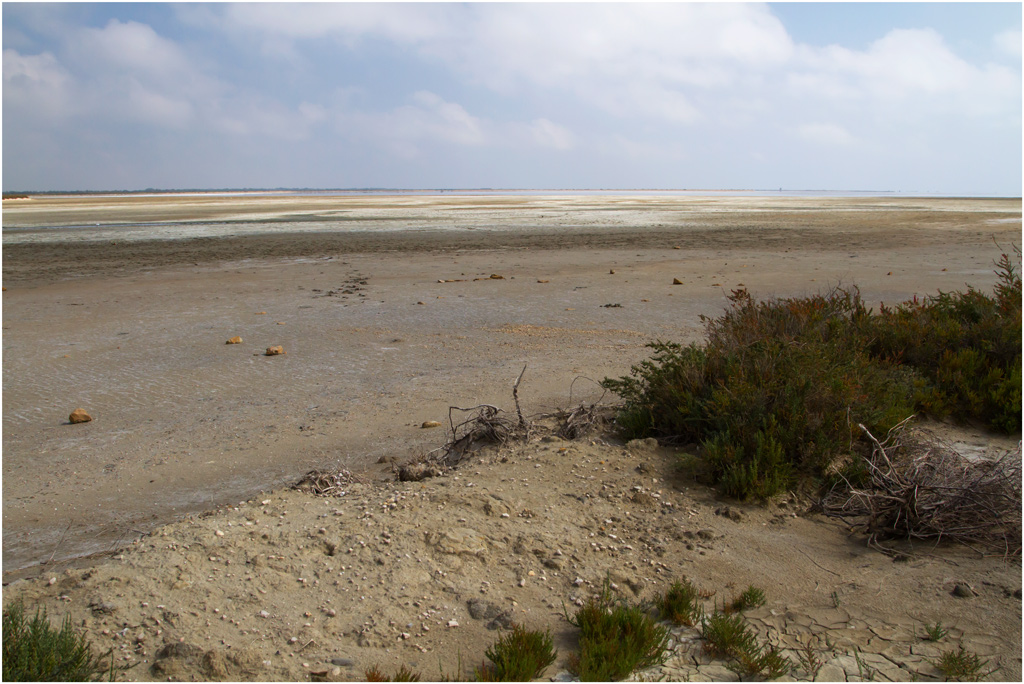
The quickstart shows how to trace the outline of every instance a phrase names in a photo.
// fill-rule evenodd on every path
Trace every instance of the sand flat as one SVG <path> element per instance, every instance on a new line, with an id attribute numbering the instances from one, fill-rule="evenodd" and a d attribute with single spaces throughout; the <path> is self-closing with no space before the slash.
<path id="1" fill-rule="evenodd" d="M 445 420 L 448 406 L 504 401 L 511 381 L 528 365 L 521 393 L 532 409 L 567 403 L 574 378 L 617 376 L 646 356 L 645 342 L 656 339 L 699 340 L 700 316 L 720 313 L 732 288 L 746 287 L 756 296 L 794 296 L 855 282 L 870 305 L 971 285 L 990 287 L 999 244 L 1020 242 L 1020 200 L 905 198 L 419 197 L 263 197 L 51 198 L 4 204 L 4 570 L 109 547 L 177 516 L 287 482 L 314 465 L 333 464 L 370 471 L 381 456 L 408 455 L 437 446 L 443 436 L 418 429 L 423 420 Z M 203 239 L 92 239 L 86 229 L 39 228 L 88 221 L 110 231 L 119 223 L 166 222 L 170 231 L 187 224 L 222 221 Z M 67 415 L 79 406 L 95 415 L 92 423 L 67 426 Z M 254 226 L 252 234 L 217 233 L 224 226 Z M 271 358 L 261 352 L 280 343 L 288 354 Z M 21 240 L 35 229 L 47 239 Z M 237 334 L 244 344 L 223 344 Z"/>

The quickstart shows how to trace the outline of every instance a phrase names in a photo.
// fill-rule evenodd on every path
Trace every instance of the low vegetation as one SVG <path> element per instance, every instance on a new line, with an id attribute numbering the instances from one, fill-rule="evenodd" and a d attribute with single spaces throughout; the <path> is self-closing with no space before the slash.
<path id="1" fill-rule="evenodd" d="M 98 681 L 104 678 L 114 681 L 115 671 L 111 652 L 96 656 L 84 634 L 80 633 L 73 628 L 70 616 L 66 616 L 59 630 L 52 627 L 44 610 L 37 610 L 33 618 L 28 620 L 21 602 L 16 602 L 3 609 L 2 639 L 3 643 L 3 681 Z"/>
<path id="2" fill-rule="evenodd" d="M 871 433 L 883 435 L 916 412 L 982 422 L 1005 432 L 1021 429 L 1021 282 L 1019 268 L 1005 253 L 997 263 L 998 284 L 991 295 L 972 289 L 914 300 L 874 313 L 865 306 L 856 288 L 840 288 L 809 297 L 756 302 L 744 288 L 731 292 L 731 307 L 718 319 L 704 318 L 707 340 L 704 345 L 654 342 L 652 358 L 633 367 L 629 376 L 602 382 L 626 401 L 616 421 L 627 438 L 655 437 L 666 443 L 698 443 L 709 475 L 725 494 L 739 499 L 766 499 L 805 478 L 826 480 L 837 458 L 865 448 L 861 424 Z M 849 480 L 865 469 L 854 458 L 844 475 Z"/>
<path id="3" fill-rule="evenodd" d="M 590 599 L 571 616 L 567 616 L 568 622 L 580 629 L 579 652 L 569 656 L 569 671 L 584 681 L 607 681 L 620 680 L 636 670 L 662 664 L 666 657 L 666 646 L 669 636 L 667 629 L 655 623 L 642 606 L 613 601 L 607 582 L 601 593 Z"/>
<path id="4" fill-rule="evenodd" d="M 759 644 L 756 637 L 740 613 L 727 613 L 716 610 L 711 614 L 703 618 L 701 626 L 705 652 L 714 657 L 720 657 L 727 660 L 727 666 L 745 682 L 755 677 L 774 679 L 786 675 L 792 667 L 792 663 L 774 646 Z"/>
<path id="5" fill-rule="evenodd" d="M 499 682 L 504 681 L 530 681 L 539 677 L 544 670 L 556 660 L 557 652 L 553 646 L 553 640 L 549 631 L 527 630 L 519 625 L 514 625 L 512 630 L 504 635 L 494 644 L 486 650 L 485 655 L 491 662 L 475 669 L 474 674 L 477 681 Z"/>
<path id="6" fill-rule="evenodd" d="M 978 681 L 994 672 L 994 670 L 986 672 L 984 670 L 989 661 L 983 660 L 975 653 L 965 650 L 962 645 L 955 651 L 951 650 L 943 652 L 935 663 L 936 668 L 942 672 L 947 681 Z"/>
<path id="7" fill-rule="evenodd" d="M 658 599 L 657 606 L 662 617 L 678 625 L 695 626 L 703 616 L 703 609 L 699 602 L 699 590 L 687 580 L 680 581 L 676 580 L 669 588 L 663 596 Z"/>

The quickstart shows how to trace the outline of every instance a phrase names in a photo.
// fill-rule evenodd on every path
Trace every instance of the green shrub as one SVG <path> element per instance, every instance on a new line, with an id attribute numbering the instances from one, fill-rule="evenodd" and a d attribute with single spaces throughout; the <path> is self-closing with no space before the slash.
<path id="1" fill-rule="evenodd" d="M 859 436 L 855 431 L 857 422 L 883 433 L 913 412 L 913 378 L 909 373 L 895 374 L 889 364 L 872 361 L 866 354 L 869 315 L 856 291 L 835 290 L 823 296 L 756 303 L 744 289 L 733 292 L 731 309 L 716 320 L 705 319 L 708 341 L 703 347 L 657 342 L 649 345 L 654 351 L 652 358 L 633 367 L 630 376 L 602 383 L 627 401 L 618 424 L 628 437 L 654 436 L 669 442 L 700 442 L 714 482 L 719 483 L 724 493 L 737 498 L 766 498 L 791 485 L 797 474 L 822 475 L 836 454 L 846 452 Z"/>
<path id="2" fill-rule="evenodd" d="M 992 672 L 983 673 L 982 669 L 987 665 L 988 661 L 984 661 L 975 653 L 965 650 L 961 644 L 957 651 L 946 651 L 942 653 L 935 665 L 943 674 L 947 680 L 962 681 L 978 681 Z"/>
<path id="3" fill-rule="evenodd" d="M 752 608 L 759 607 L 765 604 L 766 598 L 763 590 L 750 584 L 729 606 L 732 611 L 739 612 Z"/>
<path id="4" fill-rule="evenodd" d="M 738 613 L 728 614 L 716 611 L 702 620 L 702 634 L 705 651 L 713 656 L 725 658 L 729 661 L 727 667 L 739 675 L 745 681 L 755 677 L 776 678 L 783 676 L 789 672 L 792 666 L 789 660 L 782 655 L 776 647 L 770 645 L 766 648 L 758 644 L 755 634 L 751 632 L 742 615 Z"/>
<path id="5" fill-rule="evenodd" d="M 700 619 L 703 611 L 698 602 L 699 593 L 696 587 L 687 580 L 677 581 L 672 584 L 658 603 L 659 612 L 662 617 L 670 620 L 676 624 L 691 626 L 695 625 Z"/>
<path id="6" fill-rule="evenodd" d="M 22 602 L 16 602 L 3 609 L 2 639 L 3 643 L 3 681 L 97 681 L 106 676 L 112 682 L 115 674 L 112 651 L 100 656 L 94 655 L 86 636 L 75 631 L 72 626 L 70 616 L 65 616 L 60 630 L 55 630 L 47 618 L 45 610 L 37 610 L 33 620 L 26 619 Z M 103 664 L 109 654 L 110 658 L 109 667 Z"/>
<path id="7" fill-rule="evenodd" d="M 940 620 L 933 625 L 928 623 L 925 624 L 925 635 L 923 638 L 926 640 L 935 642 L 939 641 L 947 635 L 948 631 L 942 625 Z"/>
<path id="8" fill-rule="evenodd" d="M 823 295 L 757 302 L 744 290 L 735 290 L 729 298 L 732 306 L 718 319 L 704 318 L 707 340 L 704 346 L 651 342 L 652 357 L 632 367 L 629 376 L 603 380 L 602 385 L 626 400 L 616 422 L 626 438 L 655 437 L 668 443 L 699 443 L 711 478 L 729 497 L 765 499 L 792 485 L 797 477 L 828 478 L 836 458 L 854 450 L 863 437 L 856 425 L 863 424 L 874 434 L 884 434 L 914 412 L 987 422 L 992 427 L 1012 432 L 1021 428 L 1021 283 L 1019 271 L 1005 253 L 997 264 L 999 281 L 992 296 L 973 290 L 913 300 L 873 315 L 863 304 L 858 289 L 835 289 Z"/>
<path id="9" fill-rule="evenodd" d="M 541 672 L 555 661 L 557 654 L 553 647 L 553 640 L 549 632 L 529 631 L 518 625 L 514 625 L 512 630 L 487 649 L 485 654 L 492 664 L 476 668 L 474 673 L 477 681 L 530 681 L 540 676 Z"/>
<path id="10" fill-rule="evenodd" d="M 991 296 L 969 287 L 966 292 L 940 293 L 920 300 L 916 298 L 890 309 L 883 306 L 879 316 L 873 318 L 871 354 L 877 358 L 900 363 L 915 369 L 924 380 L 918 384 L 916 399 L 920 408 L 932 415 L 982 421 L 993 428 L 1008 432 L 1021 430 L 1021 281 L 1019 269 L 1005 253 L 996 264 L 998 281 Z"/>
<path id="11" fill-rule="evenodd" d="M 580 630 L 579 653 L 570 655 L 568 669 L 582 681 L 611 681 L 621 679 L 634 671 L 663 663 L 666 657 L 665 649 L 669 635 L 665 628 L 655 623 L 642 607 L 612 601 L 607 582 L 600 595 L 587 601 L 568 621 Z"/>

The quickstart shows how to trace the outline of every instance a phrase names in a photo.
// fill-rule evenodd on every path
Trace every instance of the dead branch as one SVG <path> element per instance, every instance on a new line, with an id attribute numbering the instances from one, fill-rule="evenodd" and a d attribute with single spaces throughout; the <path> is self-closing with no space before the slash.
<path id="1" fill-rule="evenodd" d="M 354 483 L 366 483 L 363 479 L 354 475 L 347 470 L 332 472 L 313 470 L 308 473 L 292 487 L 296 489 L 306 491 L 316 496 L 329 497 L 345 496 L 347 489 Z"/>
<path id="2" fill-rule="evenodd" d="M 1021 554 L 1021 446 L 995 460 L 969 460 L 936 439 L 910 435 L 905 421 L 891 430 L 884 441 L 879 441 L 863 425 L 859 426 L 873 444 L 872 454 L 865 459 L 869 479 L 865 487 L 856 487 L 843 477 L 845 485 L 834 488 L 821 500 L 821 508 L 826 514 L 856 525 L 867 533 L 869 545 L 878 547 L 880 540 L 903 538 L 908 540 L 951 541 L 970 547 L 985 555 L 1017 556 Z"/>

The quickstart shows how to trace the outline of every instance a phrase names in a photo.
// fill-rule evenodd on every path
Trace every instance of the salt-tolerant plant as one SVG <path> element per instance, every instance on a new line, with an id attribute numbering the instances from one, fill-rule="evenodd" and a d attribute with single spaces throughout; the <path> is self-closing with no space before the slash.
<path id="1" fill-rule="evenodd" d="M 669 635 L 665 628 L 656 624 L 642 607 L 611 600 L 610 582 L 606 580 L 600 594 L 591 598 L 571 616 L 566 615 L 568 622 L 580 629 L 579 652 L 570 655 L 568 667 L 582 681 L 609 681 L 621 679 L 635 670 L 662 664 L 666 657 L 666 647 Z"/>
<path id="2" fill-rule="evenodd" d="M 709 616 L 705 616 L 702 622 L 702 636 L 704 640 L 704 650 L 711 655 L 727 659 L 727 667 L 738 674 L 744 681 L 757 676 L 772 679 L 783 676 L 789 672 L 792 666 L 789 660 L 773 645 L 765 646 L 758 644 L 755 634 L 751 630 L 740 613 L 727 613 L 716 610 Z"/>
<path id="3" fill-rule="evenodd" d="M 819 651 L 814 648 L 809 638 L 796 653 L 800 665 L 809 677 L 811 681 L 815 681 L 818 674 L 824 663 L 819 654 Z"/>
<path id="4" fill-rule="evenodd" d="M 682 581 L 676 580 L 658 601 L 657 606 L 661 615 L 677 624 L 691 626 L 695 625 L 702 618 L 703 610 L 698 601 L 700 595 L 698 590 L 688 579 Z"/>
<path id="5" fill-rule="evenodd" d="M 995 671 L 983 672 L 983 668 L 988 664 L 988 660 L 982 660 L 976 653 L 965 650 L 961 644 L 956 651 L 943 651 L 935 663 L 936 668 L 941 671 L 947 680 L 964 681 L 979 681 Z"/>
<path id="6" fill-rule="evenodd" d="M 765 604 L 766 598 L 763 590 L 750 584 L 728 607 L 735 612 L 741 612 L 750 608 L 760 607 Z"/>
<path id="7" fill-rule="evenodd" d="M 514 625 L 511 631 L 500 637 L 498 641 L 488 648 L 485 654 L 491 662 L 474 669 L 474 673 L 476 681 L 528 681 L 538 678 L 545 668 L 552 664 L 557 656 L 550 631 L 527 630 L 519 625 Z"/>
<path id="8" fill-rule="evenodd" d="M 112 650 L 100 656 L 94 654 L 86 636 L 73 629 L 70 615 L 65 616 L 60 629 L 54 629 L 47 618 L 45 609 L 38 610 L 30 621 L 25 615 L 23 604 L 19 601 L 3 609 L 2 637 L 3 645 L 3 659 L 2 672 L 4 681 L 96 681 L 104 677 L 114 680 L 115 673 Z M 104 664 L 109 654 L 109 665 Z"/>
<path id="9" fill-rule="evenodd" d="M 652 358 L 632 367 L 629 376 L 601 382 L 626 401 L 616 420 L 625 437 L 655 437 L 666 442 L 699 443 L 710 481 L 731 497 L 766 499 L 803 478 L 828 478 L 838 457 L 857 451 L 865 442 L 857 427 L 861 423 L 873 434 L 884 434 L 915 412 L 983 422 L 1010 433 L 1021 428 L 1021 282 L 1019 266 L 1005 253 L 997 264 L 998 283 L 992 296 L 974 289 L 914 300 L 873 313 L 865 306 L 856 287 L 807 297 L 756 302 L 745 289 L 732 291 L 730 309 L 716 319 L 704 318 L 707 340 L 703 345 L 654 341 Z M 842 473 L 853 483 L 857 472 Z"/>
<path id="10" fill-rule="evenodd" d="M 947 635 L 948 631 L 942 625 L 941 621 L 937 621 L 934 625 L 927 623 L 925 625 L 925 634 L 924 639 L 930 641 L 936 642 L 939 641 Z"/>

